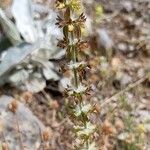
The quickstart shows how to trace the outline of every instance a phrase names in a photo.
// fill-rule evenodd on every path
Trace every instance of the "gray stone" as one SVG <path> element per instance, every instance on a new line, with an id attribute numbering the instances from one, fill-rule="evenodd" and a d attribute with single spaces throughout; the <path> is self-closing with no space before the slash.
<path id="1" fill-rule="evenodd" d="M 127 11 L 128 12 L 132 11 L 133 7 L 132 3 L 130 2 L 132 1 L 123 1 L 122 4 L 123 9 Z"/>
<path id="2" fill-rule="evenodd" d="M 44 125 L 38 120 L 36 116 L 34 116 L 30 110 L 24 105 L 22 103 L 18 102 L 18 108 L 16 113 L 15 114 L 8 110 L 8 104 L 10 104 L 13 99 L 14 98 L 4 95 L 0 97 L 0 122 L 2 125 L 1 133 L 3 133 L 4 137 L 2 136 L 0 136 L 0 140 L 3 141 L 5 137 L 5 139 L 8 145 L 11 150 L 21 150 L 18 130 L 17 124 L 19 124 L 20 131 L 22 139 L 23 147 L 24 145 L 25 149 L 32 150 L 38 149 L 39 144 L 40 146 L 41 140 L 41 132 L 44 128 Z"/>

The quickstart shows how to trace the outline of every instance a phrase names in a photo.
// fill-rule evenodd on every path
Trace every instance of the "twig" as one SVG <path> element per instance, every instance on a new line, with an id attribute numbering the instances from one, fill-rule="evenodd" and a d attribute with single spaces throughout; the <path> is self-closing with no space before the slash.
<path id="1" fill-rule="evenodd" d="M 149 77 L 149 73 L 143 77 L 135 82 L 130 84 L 124 89 L 110 97 L 111 98 L 106 98 L 102 104 L 100 106 L 101 108 L 105 106 L 105 105 L 109 103 L 115 98 L 121 95 L 125 92 L 128 91 L 133 88 L 137 86 L 143 82 Z"/>
<path id="2" fill-rule="evenodd" d="M 24 150 L 24 147 L 22 138 L 20 129 L 18 119 L 16 115 L 16 121 L 18 134 L 19 136 L 20 146 L 22 150 Z"/>
<path id="3" fill-rule="evenodd" d="M 44 144 L 43 146 L 44 141 L 43 140 L 41 128 L 39 126 L 39 131 L 40 135 L 41 143 L 38 149 L 39 150 L 44 150 Z"/>

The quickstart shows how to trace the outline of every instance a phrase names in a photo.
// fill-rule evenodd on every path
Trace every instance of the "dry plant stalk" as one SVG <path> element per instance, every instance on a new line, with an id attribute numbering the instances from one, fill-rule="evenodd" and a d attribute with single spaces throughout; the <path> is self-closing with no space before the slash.
<path id="1" fill-rule="evenodd" d="M 6 143 L 2 143 L 2 150 L 9 150 L 8 145 Z"/>
<path id="2" fill-rule="evenodd" d="M 57 0 L 56 4 L 57 8 L 61 11 L 62 16 L 57 16 L 57 21 L 56 25 L 63 30 L 63 35 L 64 35 L 63 39 L 58 41 L 58 46 L 66 50 L 67 64 L 64 66 L 62 71 L 71 70 L 73 78 L 72 79 L 72 85 L 68 86 L 66 90 L 66 99 L 68 99 L 67 107 L 68 109 L 67 111 L 74 124 L 74 128 L 73 128 L 75 132 L 76 138 L 74 142 L 74 149 L 81 150 L 96 150 L 98 149 L 94 140 L 94 134 L 96 131 L 96 125 L 91 124 L 90 117 L 92 113 L 94 113 L 95 109 L 93 105 L 84 101 L 82 97 L 86 95 L 90 88 L 84 85 L 83 86 L 82 79 L 83 81 L 83 76 L 82 76 L 85 71 L 86 66 L 86 62 L 82 61 L 80 61 L 78 56 L 79 56 L 81 51 L 87 48 L 87 42 L 82 40 L 82 35 L 81 28 L 85 26 L 84 25 L 86 18 L 82 12 L 79 16 L 81 2 L 78 0 Z"/>

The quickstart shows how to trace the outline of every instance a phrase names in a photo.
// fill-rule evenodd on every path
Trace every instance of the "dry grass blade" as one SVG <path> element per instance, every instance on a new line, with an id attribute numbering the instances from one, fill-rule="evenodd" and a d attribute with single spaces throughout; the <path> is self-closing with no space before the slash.
<path id="1" fill-rule="evenodd" d="M 130 89 L 134 88 L 143 82 L 149 77 L 150 73 L 147 74 L 143 77 L 135 82 L 130 84 L 124 89 L 110 97 L 111 98 L 106 98 L 102 104 L 100 106 L 101 108 L 105 106 L 105 105 L 109 103 L 115 98 L 121 95 L 125 92 L 130 90 Z"/>

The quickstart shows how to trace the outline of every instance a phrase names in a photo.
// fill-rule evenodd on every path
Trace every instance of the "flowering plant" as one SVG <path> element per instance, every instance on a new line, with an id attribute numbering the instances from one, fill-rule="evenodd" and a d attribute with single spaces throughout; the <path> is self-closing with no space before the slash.
<path id="1" fill-rule="evenodd" d="M 83 77 L 83 73 L 86 67 L 86 63 L 83 61 L 79 60 L 79 56 L 82 49 L 83 51 L 88 45 L 86 41 L 83 41 L 81 35 L 82 35 L 81 28 L 83 28 L 86 20 L 84 13 L 79 14 L 78 16 L 78 11 L 80 10 L 81 2 L 78 0 L 58 0 L 56 3 L 57 8 L 61 10 L 63 12 L 63 16 L 57 16 L 57 21 L 56 25 L 60 28 L 62 28 L 64 37 L 58 41 L 58 46 L 64 49 L 66 49 L 66 56 L 68 65 L 67 63 L 66 65 L 67 69 L 71 70 L 73 75 L 72 81 L 72 85 L 67 87 L 66 92 L 67 98 L 73 99 L 75 101 L 69 103 L 68 105 L 70 109 L 69 110 L 70 117 L 74 119 L 71 120 L 74 122 L 74 130 L 76 137 L 76 139 L 74 145 L 74 149 L 89 150 L 96 150 L 97 148 L 95 142 L 93 142 L 94 134 L 96 130 L 96 126 L 92 124 L 90 120 L 90 116 L 94 111 L 94 106 L 90 104 L 86 104 L 88 103 L 83 100 L 83 95 L 87 94 L 90 88 L 83 85 L 82 81 Z"/>

